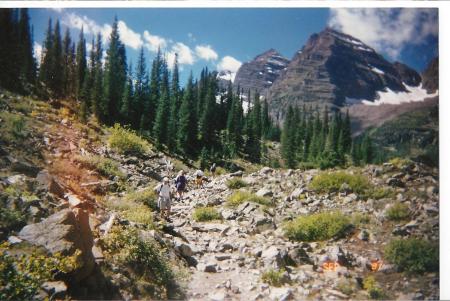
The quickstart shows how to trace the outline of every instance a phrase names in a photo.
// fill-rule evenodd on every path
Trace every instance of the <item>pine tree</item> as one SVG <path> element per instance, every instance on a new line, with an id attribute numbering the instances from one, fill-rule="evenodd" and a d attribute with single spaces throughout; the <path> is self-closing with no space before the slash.
<path id="1" fill-rule="evenodd" d="M 122 99 L 120 111 L 122 123 L 129 124 L 132 122 L 132 103 L 134 98 L 133 91 L 132 64 L 130 60 L 129 67 L 129 68 L 127 76 L 127 81 L 125 85 L 124 93 Z"/>
<path id="2" fill-rule="evenodd" d="M 27 8 L 20 8 L 19 34 L 19 40 L 20 50 L 19 54 L 21 58 L 21 64 L 20 62 L 21 72 L 21 76 L 26 82 L 34 84 L 35 80 L 36 72 L 36 61 L 33 55 L 33 44 L 32 33 L 30 28 L 28 10 Z"/>
<path id="3" fill-rule="evenodd" d="M 162 69 L 162 61 L 161 52 L 159 48 L 156 56 L 152 63 L 152 66 L 150 78 L 150 96 L 147 102 L 144 103 L 144 112 L 141 119 L 141 130 L 153 129 L 154 125 L 156 113 L 156 110 L 160 100 L 161 94 Z"/>
<path id="4" fill-rule="evenodd" d="M 177 145 L 179 150 L 184 154 L 190 156 L 194 156 L 196 153 L 196 137 L 197 137 L 195 112 L 192 108 L 195 106 L 194 99 L 194 89 L 192 73 L 191 73 L 186 86 L 182 100 L 180 108 L 179 117 L 179 123 L 177 135 Z"/>
<path id="5" fill-rule="evenodd" d="M 72 43 L 69 29 L 67 28 L 65 32 L 64 37 L 62 43 L 62 54 L 63 58 L 62 73 L 62 83 L 63 95 L 67 97 L 71 97 L 73 92 L 70 87 L 71 87 L 71 82 L 72 76 L 71 72 L 72 64 L 71 45 Z"/>
<path id="6" fill-rule="evenodd" d="M 102 121 L 106 120 L 107 112 L 107 106 L 106 101 L 103 94 L 103 77 L 102 54 L 103 51 L 101 39 L 102 39 L 100 32 L 99 34 L 98 32 L 95 47 L 95 63 L 93 67 L 94 69 L 93 87 L 92 88 L 91 99 L 92 111 L 97 118 Z"/>
<path id="7" fill-rule="evenodd" d="M 118 30 L 118 21 L 116 16 L 115 18 L 112 27 L 105 65 L 104 78 L 104 96 L 106 103 L 107 110 L 106 123 L 110 125 L 119 120 L 120 120 L 120 111 L 121 100 L 125 86 L 127 69 L 126 62 L 126 53 L 124 44 L 121 42 Z"/>
<path id="8" fill-rule="evenodd" d="M 170 113 L 168 128 L 168 149 L 171 151 L 175 151 L 177 144 L 177 139 L 178 118 L 180 105 L 179 84 L 178 58 L 179 56 L 175 53 L 175 57 L 172 74 L 171 90 Z"/>
<path id="9" fill-rule="evenodd" d="M 204 101 L 204 106 L 201 112 L 199 123 L 199 131 L 198 133 L 199 139 L 202 144 L 202 146 L 211 149 L 215 146 L 216 142 L 216 133 L 215 120 L 216 102 L 215 97 L 217 88 L 216 83 L 211 74 L 207 74 L 208 79 L 205 82 L 207 90 Z"/>
<path id="10" fill-rule="evenodd" d="M 15 91 L 20 91 L 22 87 L 19 78 L 21 74 L 21 70 L 22 58 L 20 52 L 21 48 L 19 38 L 19 27 L 18 23 L 17 10 L 15 9 L 2 8 L 0 11 L 0 66 L 1 70 L 0 75 L 0 85 L 8 89 Z"/>
<path id="11" fill-rule="evenodd" d="M 131 119 L 131 123 L 134 128 L 139 129 L 140 123 L 143 116 L 145 107 L 149 102 L 150 95 L 149 90 L 148 76 L 143 47 L 141 47 L 138 60 L 136 67 L 136 71 L 134 89 L 134 96 L 130 111 Z"/>
<path id="12" fill-rule="evenodd" d="M 87 63 L 86 60 L 86 41 L 84 37 L 83 27 L 82 26 L 79 36 L 79 40 L 77 45 L 76 54 L 76 96 L 78 100 L 81 97 L 81 93 L 83 88 L 84 78 L 86 74 Z"/>
<path id="13" fill-rule="evenodd" d="M 281 153 L 287 167 L 290 168 L 294 168 L 296 164 L 295 157 L 295 136 L 294 111 L 292 107 L 293 106 L 289 106 L 287 112 L 284 122 L 281 138 Z"/>
<path id="14" fill-rule="evenodd" d="M 169 74 L 167 64 L 164 59 L 161 63 L 161 70 L 162 74 L 161 81 L 161 97 L 160 97 L 157 109 L 156 116 L 153 128 L 153 134 L 155 138 L 157 148 L 161 148 L 163 144 L 167 144 L 168 132 L 168 118 L 170 111 L 170 103 L 169 80 Z"/>
<path id="15" fill-rule="evenodd" d="M 53 33 L 52 20 L 53 19 L 49 18 L 45 41 L 44 40 L 40 67 L 39 74 L 39 79 L 48 89 L 51 79 L 51 70 L 53 62 Z"/>
<path id="16" fill-rule="evenodd" d="M 366 164 L 372 163 L 373 159 L 374 159 L 374 155 L 372 142 L 370 137 L 369 134 L 366 134 L 363 139 L 361 145 L 361 154 L 363 163 Z"/>

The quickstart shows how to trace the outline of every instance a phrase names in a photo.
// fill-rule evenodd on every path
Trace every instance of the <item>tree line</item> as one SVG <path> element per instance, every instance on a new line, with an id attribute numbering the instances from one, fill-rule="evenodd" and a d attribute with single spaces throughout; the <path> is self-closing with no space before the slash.
<path id="1" fill-rule="evenodd" d="M 127 59 L 125 46 L 120 39 L 117 16 L 114 20 L 107 45 L 102 44 L 102 37 L 99 33 L 91 40 L 92 49 L 87 54 L 86 39 L 82 27 L 77 41 L 73 41 L 68 28 L 62 35 L 59 20 L 54 23 L 49 19 L 39 65 L 38 67 L 33 56 L 32 37 L 27 9 L 21 9 L 19 19 L 15 9 L 1 9 L 1 23 L 8 23 L 8 27 L 2 27 L 1 35 L 2 54 L 16 53 L 12 48 L 4 49 L 12 41 L 11 47 L 18 49 L 26 48 L 26 52 L 32 64 L 7 64 L 12 60 L 6 59 L 0 63 L 10 73 L 2 73 L 1 86 L 14 91 L 23 92 L 21 88 L 15 86 L 17 77 L 23 78 L 25 82 L 34 85 L 41 94 L 51 98 L 72 100 L 78 107 L 79 117 L 82 122 L 87 122 L 94 115 L 102 124 L 111 125 L 118 123 L 127 126 L 152 140 L 159 149 L 167 148 L 170 152 L 176 152 L 194 159 L 200 158 L 204 164 L 212 160 L 225 160 L 236 157 L 245 157 L 255 162 L 260 162 L 263 155 L 263 139 L 279 139 L 279 128 L 274 125 L 269 117 L 267 101 L 261 102 L 258 94 L 243 96 L 241 89 L 233 90 L 231 85 L 224 91 L 219 90 L 216 72 L 203 68 L 199 79 L 194 79 L 192 72 L 184 88 L 180 87 L 177 54 L 170 69 L 167 59 L 159 49 L 148 69 L 143 47 L 141 48 L 135 67 Z M 22 27 L 28 29 L 23 39 L 17 39 Z M 248 112 L 244 113 L 243 106 L 244 99 L 250 103 Z M 15 69 L 21 65 L 30 66 L 30 70 Z M 106 46 L 106 56 L 102 57 Z"/>
<path id="2" fill-rule="evenodd" d="M 289 106 L 285 118 L 281 139 L 281 154 L 287 167 L 294 168 L 299 165 L 311 165 L 326 168 L 351 164 L 355 165 L 372 163 L 374 156 L 374 151 L 370 137 L 366 135 L 358 139 L 352 139 L 350 118 L 347 110 L 344 118 L 340 112 L 336 111 L 331 115 L 326 106 L 322 113 L 316 107 L 315 109 L 304 106 L 302 108 Z"/>

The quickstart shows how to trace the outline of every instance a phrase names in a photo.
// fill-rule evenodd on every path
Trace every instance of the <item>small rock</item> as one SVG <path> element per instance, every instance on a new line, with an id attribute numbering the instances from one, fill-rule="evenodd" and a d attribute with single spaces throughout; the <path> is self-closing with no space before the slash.
<path id="1" fill-rule="evenodd" d="M 261 174 L 268 174 L 273 172 L 273 169 L 269 167 L 264 167 L 258 172 Z"/>
<path id="2" fill-rule="evenodd" d="M 271 290 L 270 299 L 272 300 L 276 300 L 280 301 L 285 300 L 293 300 L 293 290 L 290 288 L 284 287 L 280 287 L 282 288 L 274 288 Z"/>
<path id="3" fill-rule="evenodd" d="M 43 283 L 41 287 L 51 296 L 51 299 L 63 299 L 66 297 L 67 289 L 67 285 L 62 281 L 48 281 Z"/>
<path id="4" fill-rule="evenodd" d="M 217 264 L 212 262 L 209 262 L 205 263 L 198 263 L 197 266 L 197 270 L 202 271 L 200 272 L 216 273 L 217 271 Z"/>
<path id="5" fill-rule="evenodd" d="M 345 294 L 339 291 L 332 289 L 326 289 L 326 292 L 331 295 L 341 299 L 348 299 L 348 295 Z"/>
<path id="6" fill-rule="evenodd" d="M 427 194 L 429 195 L 438 194 L 439 192 L 439 188 L 435 186 L 429 186 L 427 189 Z"/>
<path id="7" fill-rule="evenodd" d="M 20 242 L 24 241 L 16 236 L 11 236 L 8 238 L 8 242 L 12 245 L 22 243 Z"/>
<path id="8" fill-rule="evenodd" d="M 400 179 L 396 178 L 392 177 L 394 178 L 389 178 L 386 182 L 387 185 L 395 187 L 405 187 L 405 185 Z"/>
<path id="9" fill-rule="evenodd" d="M 262 197 L 269 197 L 273 196 L 273 192 L 270 190 L 266 188 L 262 188 L 256 192 L 256 195 Z"/>

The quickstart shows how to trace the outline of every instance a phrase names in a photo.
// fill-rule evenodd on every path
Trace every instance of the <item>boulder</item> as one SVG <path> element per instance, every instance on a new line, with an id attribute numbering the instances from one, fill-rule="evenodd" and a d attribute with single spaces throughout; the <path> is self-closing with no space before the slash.
<path id="1" fill-rule="evenodd" d="M 307 191 L 303 188 L 297 188 L 290 194 L 290 198 L 291 200 L 298 199 L 299 199 L 301 195 L 305 193 Z"/>
<path id="2" fill-rule="evenodd" d="M 278 300 L 276 301 L 294 300 L 294 293 L 292 289 L 293 288 L 284 287 L 280 287 L 282 288 L 275 288 L 271 289 L 270 298 L 270 300 Z"/>
<path id="3" fill-rule="evenodd" d="M 217 263 L 213 262 L 208 262 L 204 263 L 198 263 L 197 266 L 197 270 L 202 271 L 200 272 L 216 273 L 217 271 Z"/>
<path id="4" fill-rule="evenodd" d="M 50 216 L 39 223 L 27 225 L 20 232 L 18 237 L 34 245 L 41 246 L 48 250 L 51 254 L 60 253 L 65 256 L 72 256 L 77 250 L 81 250 L 81 258 L 83 262 L 82 266 L 74 272 L 74 277 L 76 281 L 86 278 L 93 270 L 95 264 L 94 257 L 92 253 L 93 239 L 91 231 L 90 232 L 88 213 L 81 209 L 75 214 L 71 209 L 65 209 Z"/>
<path id="5" fill-rule="evenodd" d="M 405 187 L 405 185 L 400 179 L 392 177 L 393 178 L 390 178 L 386 180 L 386 184 L 393 187 Z"/>
<path id="6" fill-rule="evenodd" d="M 11 168 L 11 171 L 22 173 L 28 176 L 32 177 L 36 177 L 40 170 L 40 168 L 33 165 L 27 162 L 23 161 L 19 161 L 15 160 L 16 161 L 13 161 L 10 168 Z"/>
<path id="7" fill-rule="evenodd" d="M 259 189 L 256 193 L 257 196 L 264 197 L 269 197 L 273 196 L 273 192 L 270 189 L 266 188 L 263 188 Z"/>
<path id="8" fill-rule="evenodd" d="M 273 172 L 273 169 L 269 167 L 264 167 L 258 172 L 261 174 L 267 175 L 268 174 Z"/>
<path id="9" fill-rule="evenodd" d="M 291 261 L 294 262 L 297 266 L 307 264 L 311 264 L 312 262 L 309 256 L 306 251 L 302 248 L 298 247 L 295 248 L 288 251 L 288 256 Z"/>
<path id="10" fill-rule="evenodd" d="M 177 237 L 175 237 L 174 240 L 174 247 L 177 252 L 182 256 L 185 257 L 189 257 L 193 255 L 194 253 L 190 245 L 185 243 L 183 240 Z"/>

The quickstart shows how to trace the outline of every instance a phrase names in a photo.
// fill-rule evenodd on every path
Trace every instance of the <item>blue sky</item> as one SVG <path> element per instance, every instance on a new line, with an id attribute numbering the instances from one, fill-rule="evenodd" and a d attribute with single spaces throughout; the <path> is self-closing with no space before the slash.
<path id="1" fill-rule="evenodd" d="M 191 69 L 196 77 L 203 67 L 207 66 L 211 69 L 229 69 L 235 72 L 240 64 L 271 48 L 278 50 L 281 54 L 290 59 L 305 43 L 310 35 L 330 26 L 355 36 L 374 48 L 391 61 L 398 60 L 407 64 L 420 71 L 424 69 L 428 61 L 437 54 L 438 30 L 437 9 L 382 9 L 368 8 L 364 9 L 312 8 L 168 8 L 119 8 L 89 8 L 75 9 L 66 9 L 30 9 L 31 21 L 34 27 L 35 50 L 37 54 L 44 39 L 48 18 L 59 19 L 64 32 L 66 27 L 70 28 L 73 39 L 78 40 L 79 29 L 83 25 L 89 44 L 94 33 L 98 31 L 103 33 L 106 42 L 114 16 L 119 18 L 119 30 L 123 41 L 127 47 L 127 57 L 135 62 L 140 46 L 144 47 L 147 59 L 152 59 L 158 46 L 166 53 L 170 63 L 175 53 L 179 54 L 182 80 L 186 79 Z"/>

